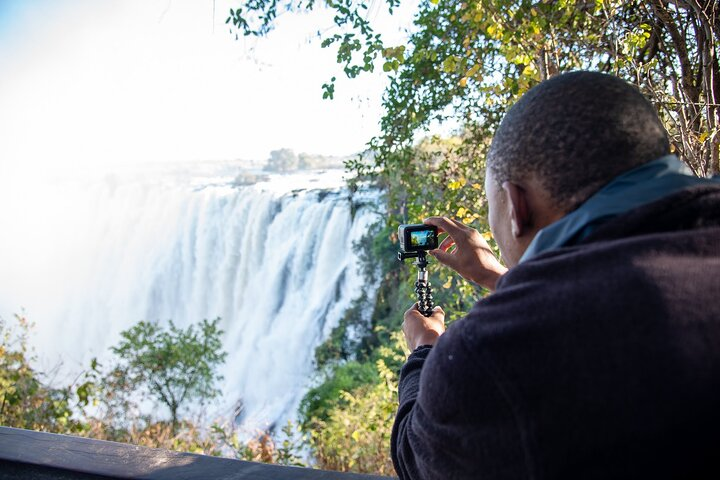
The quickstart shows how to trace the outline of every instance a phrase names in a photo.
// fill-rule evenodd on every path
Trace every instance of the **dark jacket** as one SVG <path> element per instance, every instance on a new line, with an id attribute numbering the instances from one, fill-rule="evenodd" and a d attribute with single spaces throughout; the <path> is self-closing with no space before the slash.
<path id="1" fill-rule="evenodd" d="M 632 211 L 601 226 L 581 244 L 546 252 L 510 270 L 499 282 L 496 292 L 477 303 L 467 317 L 452 324 L 433 348 L 424 348 L 412 354 L 402 369 L 399 388 L 400 404 L 393 431 L 392 458 L 401 479 L 511 479 L 720 478 L 720 186 L 688 189 Z"/>

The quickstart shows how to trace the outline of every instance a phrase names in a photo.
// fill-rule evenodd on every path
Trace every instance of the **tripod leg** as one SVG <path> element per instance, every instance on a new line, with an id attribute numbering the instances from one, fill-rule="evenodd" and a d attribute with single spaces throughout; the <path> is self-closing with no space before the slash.
<path id="1" fill-rule="evenodd" d="M 427 317 L 431 316 L 434 306 L 431 286 L 429 281 L 419 279 L 415 285 L 415 290 L 417 297 L 417 301 L 418 309 L 423 315 Z"/>

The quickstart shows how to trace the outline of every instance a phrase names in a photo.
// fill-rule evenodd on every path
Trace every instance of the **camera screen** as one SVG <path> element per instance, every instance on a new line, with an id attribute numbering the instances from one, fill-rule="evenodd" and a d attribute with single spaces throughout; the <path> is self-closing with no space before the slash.
<path id="1" fill-rule="evenodd" d="M 435 232 L 432 230 L 420 230 L 416 231 L 410 231 L 410 243 L 411 247 L 421 248 L 425 248 L 430 247 L 434 245 L 435 237 Z"/>

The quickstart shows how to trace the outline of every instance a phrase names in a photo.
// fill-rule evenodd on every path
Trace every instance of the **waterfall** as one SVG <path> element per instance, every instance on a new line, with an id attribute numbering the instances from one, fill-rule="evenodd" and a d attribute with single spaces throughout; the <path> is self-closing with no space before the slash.
<path id="1" fill-rule="evenodd" d="M 0 221 L 7 227 L 0 243 L 0 315 L 7 316 L 23 307 L 36 326 L 33 342 L 45 367 L 61 359 L 69 370 L 86 368 L 92 356 L 102 357 L 119 339 L 119 333 L 140 320 L 164 322 L 171 320 L 179 326 L 221 316 L 227 360 L 221 371 L 224 410 L 228 413 L 237 402 L 243 403 L 242 426 L 260 428 L 293 418 L 299 402 L 311 382 L 314 352 L 366 286 L 373 295 L 373 280 L 363 278 L 354 246 L 378 218 L 372 207 L 353 208 L 338 171 L 276 176 L 247 187 L 233 184 L 232 165 L 197 164 L 100 175 L 23 184 L 7 182 L 0 196 Z M 373 204 L 373 192 L 365 192 L 365 203 Z"/>

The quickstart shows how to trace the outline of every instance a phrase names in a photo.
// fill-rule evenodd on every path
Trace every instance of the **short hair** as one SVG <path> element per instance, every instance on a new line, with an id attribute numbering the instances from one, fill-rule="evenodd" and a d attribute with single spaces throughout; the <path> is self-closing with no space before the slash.
<path id="1" fill-rule="evenodd" d="M 534 175 L 548 192 L 557 207 L 567 213 L 576 208 L 616 176 L 635 167 L 670 153 L 668 136 L 652 104 L 632 85 L 614 76 L 594 72 L 578 71 L 560 75 L 543 82 L 528 91 L 507 113 L 494 136 L 487 158 L 487 166 L 499 184 L 508 181 L 520 181 Z"/>

